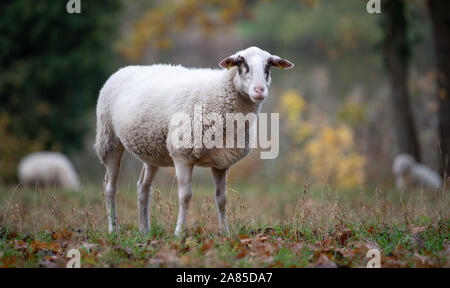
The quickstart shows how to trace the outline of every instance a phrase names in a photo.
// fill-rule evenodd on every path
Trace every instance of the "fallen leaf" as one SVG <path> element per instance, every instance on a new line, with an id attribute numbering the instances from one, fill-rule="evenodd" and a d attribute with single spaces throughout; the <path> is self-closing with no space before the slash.
<path id="1" fill-rule="evenodd" d="M 49 243 L 41 241 L 35 240 L 34 240 L 31 242 L 32 252 L 35 253 L 39 251 L 47 251 L 57 253 L 61 250 L 58 244 L 58 243 L 53 242 Z"/>
<path id="2" fill-rule="evenodd" d="M 83 242 L 81 246 L 81 247 L 87 249 L 85 250 L 90 251 L 97 247 L 98 245 L 94 243 Z"/>
<path id="3" fill-rule="evenodd" d="M 213 247 L 214 241 L 211 239 L 208 240 L 203 242 L 202 246 L 200 247 L 200 251 L 203 253 L 209 250 Z"/>
<path id="4" fill-rule="evenodd" d="M 319 268 L 337 268 L 337 265 L 329 259 L 326 255 L 322 254 L 321 254 L 319 258 L 317 260 L 314 265 L 314 267 Z"/>
<path id="5" fill-rule="evenodd" d="M 15 240 L 14 243 L 14 249 L 17 250 L 27 250 L 28 248 L 28 243 L 24 242 L 26 241 L 20 240 Z"/>
<path id="6" fill-rule="evenodd" d="M 61 231 L 55 232 L 54 231 L 51 235 L 54 240 L 60 240 L 64 239 L 69 240 L 72 238 L 73 234 L 73 232 L 65 230 Z"/>
<path id="7" fill-rule="evenodd" d="M 245 245 L 249 244 L 252 240 L 251 238 L 243 238 L 239 240 L 241 241 L 240 242 Z"/>
<path id="8" fill-rule="evenodd" d="M 248 252 L 248 250 L 244 249 L 240 249 L 240 251 L 237 255 L 236 258 L 240 259 L 246 256 Z"/>
<path id="9" fill-rule="evenodd" d="M 421 233 L 426 231 L 427 227 L 425 226 L 417 226 L 411 225 L 410 228 L 411 232 L 413 235 L 416 234 Z"/>
<path id="10" fill-rule="evenodd" d="M 275 229 L 271 227 L 268 227 L 264 229 L 263 234 L 270 235 L 275 235 Z"/>
<path id="11" fill-rule="evenodd" d="M 353 234 L 352 230 L 348 228 L 346 228 L 341 231 L 338 232 L 336 236 L 336 241 L 340 244 L 338 245 L 344 246 L 346 245 L 348 240 Z"/>

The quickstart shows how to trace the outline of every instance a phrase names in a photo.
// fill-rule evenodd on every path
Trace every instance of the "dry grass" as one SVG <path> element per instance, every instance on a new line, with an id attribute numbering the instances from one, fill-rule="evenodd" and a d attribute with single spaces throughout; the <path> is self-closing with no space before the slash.
<path id="1" fill-rule="evenodd" d="M 363 267 L 367 261 L 365 254 L 368 249 L 377 247 L 381 251 L 383 267 L 449 267 L 450 247 L 448 242 L 449 230 L 449 201 L 448 192 L 435 192 L 416 190 L 401 193 L 394 190 L 379 188 L 349 191 L 340 191 L 330 188 L 309 187 L 289 188 L 282 185 L 260 186 L 256 185 L 235 187 L 231 185 L 228 189 L 228 216 L 231 233 L 230 239 L 217 235 L 217 218 L 211 186 L 193 186 L 194 194 L 188 221 L 188 232 L 182 240 L 172 236 L 178 211 L 176 186 L 154 189 L 151 202 L 152 220 L 152 232 L 145 236 L 137 231 L 137 215 L 136 192 L 134 187 L 121 188 L 118 194 L 118 215 L 121 232 L 111 235 L 106 232 L 106 221 L 102 194 L 98 186 L 88 186 L 79 193 L 51 189 L 25 190 L 20 187 L 0 188 L 0 265 L 13 267 L 64 266 L 67 260 L 64 256 L 69 248 L 78 248 L 82 250 L 82 267 L 127 266 L 137 267 L 146 266 L 233 267 L 301 267 L 310 266 L 329 267 L 338 266 Z"/>

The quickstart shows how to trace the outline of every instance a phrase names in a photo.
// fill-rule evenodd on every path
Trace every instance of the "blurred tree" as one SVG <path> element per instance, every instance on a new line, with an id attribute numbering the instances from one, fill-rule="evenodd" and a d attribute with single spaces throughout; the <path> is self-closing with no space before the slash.
<path id="1" fill-rule="evenodd" d="M 433 28 L 434 43 L 435 49 L 438 73 L 437 81 L 438 81 L 438 91 L 439 110 L 438 114 L 439 120 L 439 140 L 442 165 L 442 172 L 445 177 L 450 176 L 450 1 L 446 0 L 430 0 L 428 2 Z"/>
<path id="2" fill-rule="evenodd" d="M 378 16 L 365 14 L 365 3 L 358 0 L 310 1 L 259 1 L 252 11 L 253 16 L 251 20 L 240 21 L 238 28 L 240 33 L 245 39 L 249 39 L 257 45 L 263 47 L 269 51 L 275 51 L 281 55 L 289 55 L 290 59 L 297 64 L 296 69 L 303 69 L 320 65 L 326 66 L 333 78 L 332 98 L 341 100 L 356 83 L 362 84 L 369 89 L 378 89 L 381 73 L 376 73 L 384 68 L 380 64 L 379 51 L 373 48 L 379 43 L 383 32 L 377 24 Z M 304 80 L 308 75 L 304 74 L 299 77 Z M 323 98 L 316 98 L 323 101 L 326 96 L 322 94 Z M 354 64 L 357 58 L 357 65 Z"/>
<path id="3" fill-rule="evenodd" d="M 405 15 L 405 4 L 403 0 L 389 0 L 383 2 L 383 25 L 385 33 L 384 46 L 384 55 L 391 84 L 391 95 L 394 118 L 394 124 L 399 153 L 407 153 L 415 157 L 417 161 L 421 161 L 420 148 L 414 122 L 410 107 L 407 83 L 410 55 L 410 44 L 408 38 L 408 24 Z"/>
<path id="4" fill-rule="evenodd" d="M 136 21 L 133 30 L 126 39 L 120 43 L 119 48 L 122 55 L 129 59 L 136 60 L 142 57 L 144 50 L 150 43 L 154 49 L 168 49 L 172 44 L 172 39 L 176 38 L 175 34 L 184 30 L 191 25 L 198 27 L 207 35 L 217 30 L 221 26 L 233 24 L 238 19 L 247 18 L 251 16 L 249 8 L 254 0 L 229 0 L 225 1 L 215 0 L 188 0 L 180 1 L 169 0 L 161 2 L 156 1 L 144 15 Z"/>
<path id="5" fill-rule="evenodd" d="M 88 128 L 87 114 L 95 104 L 98 92 L 105 79 L 112 70 L 113 58 L 111 41 L 116 27 L 115 16 L 120 9 L 119 0 L 82 1 L 81 14 L 69 14 L 66 10 L 67 1 L 42 0 L 34 2 L 26 0 L 7 0 L 0 3 L 0 114 L 7 120 L 7 126 L 2 129 L 1 142 L 7 137 L 40 144 L 26 146 L 41 149 L 60 150 L 66 152 L 81 147 L 83 138 Z M 10 144 L 10 150 L 0 152 L 17 155 L 17 158 L 30 151 L 11 151 L 22 147 Z M 0 175 L 7 179 L 14 171 L 10 171 L 8 175 Z M 0 160 L 5 159 L 5 155 L 0 155 Z M 19 159 L 8 159 L 12 161 Z"/>

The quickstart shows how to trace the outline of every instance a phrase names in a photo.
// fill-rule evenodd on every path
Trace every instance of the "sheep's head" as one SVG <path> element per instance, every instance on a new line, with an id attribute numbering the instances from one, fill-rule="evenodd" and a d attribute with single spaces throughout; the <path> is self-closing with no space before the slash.
<path id="1" fill-rule="evenodd" d="M 221 67 L 229 69 L 233 67 L 238 70 L 233 79 L 234 84 L 237 90 L 241 93 L 249 96 L 252 101 L 256 103 L 262 102 L 268 95 L 268 89 L 271 83 L 270 68 L 273 66 L 282 69 L 289 69 L 295 66 L 294 64 L 287 60 L 271 54 L 256 47 L 251 47 L 238 52 L 226 58 L 219 63 Z"/>
<path id="2" fill-rule="evenodd" d="M 399 176 L 407 174 L 410 170 L 415 164 L 416 163 L 414 159 L 411 155 L 405 154 L 400 154 L 395 157 L 393 164 L 392 170 L 394 174 Z"/>

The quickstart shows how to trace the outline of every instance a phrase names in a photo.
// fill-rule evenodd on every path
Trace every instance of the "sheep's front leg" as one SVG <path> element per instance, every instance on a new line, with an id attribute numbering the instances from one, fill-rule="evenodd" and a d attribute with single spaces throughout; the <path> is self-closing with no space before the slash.
<path id="1" fill-rule="evenodd" d="M 149 205 L 149 200 L 151 196 L 151 189 L 152 189 L 151 185 L 155 175 L 158 170 L 158 166 L 151 166 L 144 163 L 141 173 L 140 177 L 137 184 L 138 196 L 139 223 L 139 228 L 141 232 L 148 232 L 150 228 Z"/>
<path id="2" fill-rule="evenodd" d="M 224 232 L 229 237 L 229 230 L 227 221 L 226 216 L 226 184 L 228 169 L 222 169 L 212 168 L 212 172 L 215 184 L 216 189 L 215 194 L 215 201 L 218 212 L 219 224 L 219 229 Z"/>
<path id="3" fill-rule="evenodd" d="M 191 180 L 192 176 L 193 164 L 180 161 L 173 160 L 175 165 L 177 179 L 178 183 L 179 207 L 179 211 L 175 233 L 176 236 L 181 236 L 185 226 L 187 214 L 192 196 Z"/>

